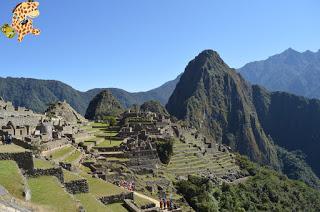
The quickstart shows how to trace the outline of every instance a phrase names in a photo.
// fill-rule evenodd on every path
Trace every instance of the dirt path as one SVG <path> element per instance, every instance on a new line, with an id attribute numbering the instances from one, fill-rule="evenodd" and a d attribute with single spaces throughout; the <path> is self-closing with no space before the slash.
<path id="1" fill-rule="evenodd" d="M 156 207 L 160 207 L 160 202 L 157 200 L 147 196 L 140 193 L 134 192 L 134 194 L 140 197 L 148 200 L 156 204 Z"/>

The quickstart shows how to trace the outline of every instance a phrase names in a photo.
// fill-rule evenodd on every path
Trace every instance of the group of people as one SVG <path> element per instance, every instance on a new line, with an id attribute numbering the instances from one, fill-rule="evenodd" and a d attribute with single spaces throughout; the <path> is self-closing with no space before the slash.
<path id="1" fill-rule="evenodd" d="M 9 133 L 8 135 L 2 135 L 2 139 L 1 137 L 2 141 L 2 142 L 5 146 L 5 144 L 11 144 L 12 142 L 12 137 Z"/>
<path id="2" fill-rule="evenodd" d="M 173 203 L 172 198 L 168 199 L 167 200 L 165 196 L 164 198 L 160 198 L 160 209 L 163 210 L 170 210 L 174 209 L 174 207 Z"/>
<path id="3" fill-rule="evenodd" d="M 135 191 L 135 182 L 133 181 L 120 180 L 119 185 L 121 187 L 125 188 L 130 191 Z"/>

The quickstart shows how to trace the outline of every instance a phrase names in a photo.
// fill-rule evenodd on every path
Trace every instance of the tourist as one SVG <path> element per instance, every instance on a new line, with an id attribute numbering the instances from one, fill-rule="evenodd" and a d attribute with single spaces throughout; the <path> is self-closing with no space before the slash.
<path id="1" fill-rule="evenodd" d="M 170 208 L 171 210 L 170 202 L 169 198 L 166 203 L 168 204 L 166 204 L 169 211 Z"/>

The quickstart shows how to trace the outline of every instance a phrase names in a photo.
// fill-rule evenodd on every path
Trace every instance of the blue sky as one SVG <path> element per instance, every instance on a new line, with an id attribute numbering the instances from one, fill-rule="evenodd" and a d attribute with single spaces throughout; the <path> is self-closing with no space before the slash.
<path id="1" fill-rule="evenodd" d="M 156 87 L 169 80 L 173 79 L 184 70 L 186 64 L 204 49 L 213 49 L 219 52 L 223 59 L 232 67 L 238 68 L 249 62 L 263 59 L 291 47 L 299 51 L 311 50 L 316 52 L 320 47 L 320 2 L 316 0 L 177 0 L 69 0 L 62 1 L 49 0 L 39 0 L 41 16 L 34 21 L 34 25 L 41 29 L 42 33 L 39 37 L 29 36 L 20 44 L 15 39 L 11 40 L 0 35 L 1 62 L 0 71 L 0 76 L 25 77 L 60 80 L 79 90 L 85 90 L 97 87 L 117 87 L 132 91 L 142 91 Z M 12 8 L 20 1 L 12 0 L 0 0 L 0 25 L 10 21 Z"/>

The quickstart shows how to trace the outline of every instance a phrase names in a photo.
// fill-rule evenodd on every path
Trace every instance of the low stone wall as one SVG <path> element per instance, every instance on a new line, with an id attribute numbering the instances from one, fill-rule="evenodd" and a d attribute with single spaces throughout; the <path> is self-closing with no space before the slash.
<path id="1" fill-rule="evenodd" d="M 63 172 L 61 167 L 56 167 L 58 168 L 42 169 L 34 169 L 26 174 L 30 177 L 50 176 L 54 176 L 57 177 L 60 182 L 63 183 L 64 183 L 64 177 Z"/>
<path id="2" fill-rule="evenodd" d="M 101 197 L 100 200 L 101 202 L 106 205 L 109 204 L 121 202 L 124 202 L 125 199 L 129 199 L 133 200 L 134 198 L 134 193 L 132 192 L 128 193 L 122 193 L 118 195 L 116 195 Z"/>
<path id="3" fill-rule="evenodd" d="M 157 206 L 153 203 L 149 204 L 144 207 L 140 208 L 135 205 L 133 201 L 129 199 L 125 199 L 124 201 L 125 203 L 124 205 L 127 210 L 131 212 L 156 212 L 160 211 L 160 209 L 156 207 Z"/>
<path id="4" fill-rule="evenodd" d="M 65 146 L 63 145 L 69 144 L 72 142 L 66 139 L 62 139 L 60 140 L 55 140 L 47 143 L 41 144 L 41 147 L 40 147 L 42 151 L 46 151 L 60 147 Z"/>
<path id="5" fill-rule="evenodd" d="M 132 200 L 125 199 L 124 201 L 125 203 L 125 208 L 130 212 L 138 212 L 142 211 L 132 202 Z"/>
<path id="6" fill-rule="evenodd" d="M 59 165 L 63 168 L 67 170 L 71 171 L 72 167 L 72 164 L 70 163 L 59 162 Z"/>
<path id="7" fill-rule="evenodd" d="M 88 193 L 89 192 L 89 188 L 88 183 L 86 179 L 82 179 L 80 180 L 76 180 L 68 182 L 65 183 L 65 187 L 68 192 L 72 194 L 84 193 Z"/>
<path id="8" fill-rule="evenodd" d="M 111 152 L 111 153 L 99 151 L 100 152 L 100 156 L 107 158 L 109 157 L 124 158 L 128 158 L 129 156 L 129 154 L 125 152 L 114 152 L 116 153 Z"/>
<path id="9" fill-rule="evenodd" d="M 26 149 L 32 149 L 32 148 L 31 144 L 30 144 L 23 140 L 17 138 L 13 138 L 12 141 L 14 144 L 22 147 Z"/>
<path id="10" fill-rule="evenodd" d="M 123 138 L 114 136 L 105 136 L 106 141 L 107 140 L 110 140 L 123 141 Z"/>
<path id="11" fill-rule="evenodd" d="M 14 160 L 20 168 L 26 170 L 26 171 L 30 171 L 34 169 L 34 165 L 33 161 L 32 152 L 28 151 L 24 151 L 26 152 L 12 153 L 0 153 L 0 160 Z"/>
<path id="12" fill-rule="evenodd" d="M 92 148 L 95 149 L 99 151 L 100 152 L 117 152 L 122 150 L 122 148 L 118 146 L 112 147 L 99 147 L 96 146 Z"/>
<path id="13" fill-rule="evenodd" d="M 141 209 L 146 209 L 155 208 L 156 206 L 156 204 L 154 203 L 151 203 L 141 206 Z"/>

